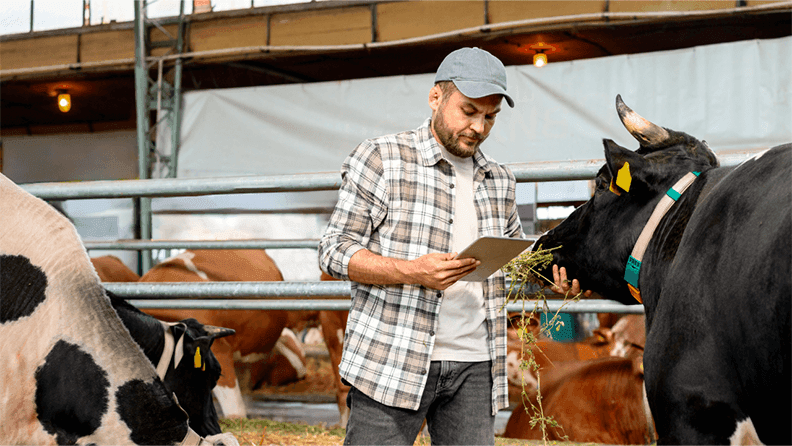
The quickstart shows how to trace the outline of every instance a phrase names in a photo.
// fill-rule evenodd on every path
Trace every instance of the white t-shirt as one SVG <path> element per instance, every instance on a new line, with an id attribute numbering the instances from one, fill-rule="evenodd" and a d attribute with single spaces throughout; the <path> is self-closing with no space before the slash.
<path id="1" fill-rule="evenodd" d="M 458 281 L 444 291 L 436 327 L 435 342 L 431 360 L 444 360 L 466 362 L 489 361 L 490 357 L 487 341 L 486 313 L 484 300 L 483 283 L 476 281 Z M 456 174 L 456 184 L 454 184 L 454 211 L 452 227 L 452 252 L 459 252 L 478 238 L 478 224 L 474 201 L 474 166 L 472 157 L 462 158 L 452 155 L 441 147 L 444 158 L 450 162 Z"/>

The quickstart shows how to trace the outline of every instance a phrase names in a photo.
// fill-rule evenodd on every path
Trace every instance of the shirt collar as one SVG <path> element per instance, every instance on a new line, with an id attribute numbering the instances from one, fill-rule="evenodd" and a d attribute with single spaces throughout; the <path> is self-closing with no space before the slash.
<path id="1" fill-rule="evenodd" d="M 428 166 L 432 166 L 438 163 L 443 157 L 440 145 L 435 138 L 431 130 L 431 118 L 427 118 L 417 130 L 416 147 L 422 159 L 423 165 Z M 486 172 L 490 172 L 489 159 L 483 153 L 479 147 L 473 155 L 474 168 L 480 168 Z"/>

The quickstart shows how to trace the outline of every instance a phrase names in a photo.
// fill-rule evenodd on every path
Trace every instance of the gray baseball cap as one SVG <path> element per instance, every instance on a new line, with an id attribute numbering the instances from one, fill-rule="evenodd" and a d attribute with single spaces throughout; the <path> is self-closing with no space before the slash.
<path id="1" fill-rule="evenodd" d="M 435 83 L 442 81 L 452 81 L 460 92 L 467 97 L 475 99 L 495 94 L 503 95 L 510 107 L 514 107 L 514 100 L 506 93 L 507 81 L 505 68 L 501 61 L 490 53 L 477 47 L 471 48 L 467 47 L 456 50 L 447 55 L 438 68 L 435 79 Z"/>

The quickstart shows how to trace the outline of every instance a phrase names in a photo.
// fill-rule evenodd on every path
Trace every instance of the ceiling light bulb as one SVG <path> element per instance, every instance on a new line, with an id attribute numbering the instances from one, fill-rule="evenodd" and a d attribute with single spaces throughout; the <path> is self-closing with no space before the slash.
<path id="1" fill-rule="evenodd" d="M 547 55 L 541 52 L 537 53 L 533 56 L 533 64 L 538 68 L 540 68 L 544 66 L 548 63 L 547 59 Z"/>
<path id="2" fill-rule="evenodd" d="M 57 98 L 58 107 L 60 111 L 65 113 L 69 111 L 71 107 L 71 99 L 69 93 L 60 93 Z"/>

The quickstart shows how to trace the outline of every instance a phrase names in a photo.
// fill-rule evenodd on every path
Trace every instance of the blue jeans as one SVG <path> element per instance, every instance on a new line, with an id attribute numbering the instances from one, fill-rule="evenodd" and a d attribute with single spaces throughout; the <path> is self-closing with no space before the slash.
<path id="1" fill-rule="evenodd" d="M 491 394 L 492 390 L 491 362 L 467 362 L 433 361 L 430 366 L 427 383 L 418 410 L 403 409 L 384 405 L 370 398 L 354 387 L 350 391 L 347 398 L 350 414 L 346 429 L 345 445 L 413 445 L 425 418 L 433 445 L 494 445 L 494 426 L 495 418 L 492 414 Z"/>

